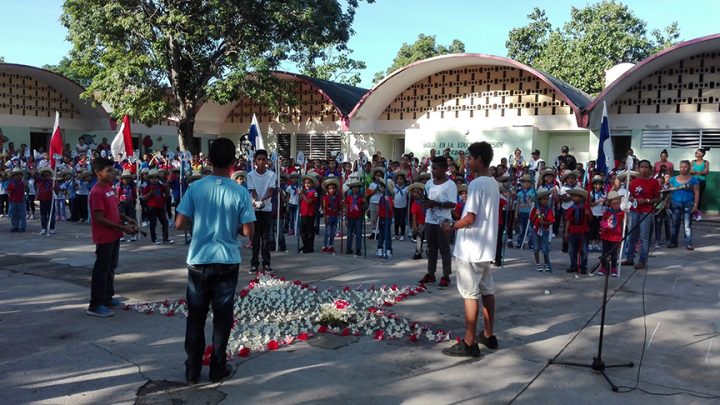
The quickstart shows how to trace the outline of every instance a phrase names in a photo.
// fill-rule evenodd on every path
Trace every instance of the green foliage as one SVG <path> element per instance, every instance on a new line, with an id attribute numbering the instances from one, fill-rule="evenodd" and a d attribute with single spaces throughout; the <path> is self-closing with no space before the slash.
<path id="1" fill-rule="evenodd" d="M 2 56 L 0 56 L 0 63 L 5 63 L 4 57 Z"/>
<path id="2" fill-rule="evenodd" d="M 319 51 L 318 56 L 313 60 L 309 60 L 300 64 L 300 72 L 304 75 L 311 77 L 355 86 L 359 84 L 361 80 L 361 71 L 366 69 L 366 63 L 353 59 L 349 56 L 352 52 L 350 49 L 340 50 L 332 46 Z"/>
<path id="3" fill-rule="evenodd" d="M 440 55 L 465 52 L 465 44 L 458 39 L 454 39 L 451 44 L 446 46 L 437 44 L 435 35 L 430 35 L 420 34 L 415 42 L 411 44 L 403 43 L 392 63 L 384 72 L 377 72 L 374 76 L 374 83 L 377 83 L 390 73 L 411 63 L 417 61 Z"/>
<path id="4" fill-rule="evenodd" d="M 543 10 L 536 8 L 528 16 L 530 23 L 526 26 L 512 29 L 509 33 L 506 45 L 509 57 L 546 72 L 568 83 L 593 95 L 599 93 L 604 87 L 604 71 L 621 62 L 635 63 L 675 43 L 680 36 L 676 21 L 662 30 L 654 30 L 648 34 L 647 22 L 636 16 L 627 6 L 612 0 L 605 0 L 579 8 L 571 7 L 571 19 L 560 29 L 553 29 Z"/>
<path id="5" fill-rule="evenodd" d="M 177 116 L 181 147 L 191 145 L 196 114 L 204 102 L 211 99 L 223 103 L 245 95 L 269 102 L 276 110 L 284 103 L 288 88 L 270 74 L 283 62 L 302 64 L 321 55 L 320 50 L 332 45 L 342 52 L 353 32 L 351 26 L 360 0 L 215 0 L 193 1 L 161 0 L 65 0 L 61 21 L 68 29 L 68 39 L 74 44 L 70 54 L 71 65 L 81 75 L 89 75 L 92 79 L 83 96 L 98 102 L 104 101 L 112 105 L 116 116 L 128 114 L 149 125 L 172 114 Z"/>
<path id="6" fill-rule="evenodd" d="M 49 70 L 64 76 L 72 80 L 86 88 L 89 87 L 92 82 L 92 78 L 97 74 L 97 66 L 90 66 L 91 70 L 82 70 L 73 64 L 72 60 L 67 57 L 63 57 L 57 65 L 42 65 L 43 69 Z"/>

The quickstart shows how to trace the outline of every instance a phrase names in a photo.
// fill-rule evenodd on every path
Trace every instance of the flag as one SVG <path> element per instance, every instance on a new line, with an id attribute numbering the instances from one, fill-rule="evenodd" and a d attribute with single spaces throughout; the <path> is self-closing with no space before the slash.
<path id="1" fill-rule="evenodd" d="M 52 168 L 55 168 L 56 162 L 55 156 L 58 155 L 62 156 L 64 143 L 63 144 L 62 134 L 59 125 L 59 112 L 56 111 L 56 115 L 54 124 L 53 131 L 50 142 L 49 154 L 50 164 Z"/>
<path id="2" fill-rule="evenodd" d="M 129 116 L 125 115 L 122 120 L 122 122 L 119 130 L 111 144 L 112 159 L 117 160 L 119 155 L 124 155 L 125 157 L 132 156 L 133 152 L 131 130 Z"/>
<path id="3" fill-rule="evenodd" d="M 605 173 L 607 175 L 609 171 L 615 167 L 614 155 L 613 150 L 609 127 L 609 123 L 606 105 L 607 104 L 603 103 L 603 111 L 598 148 L 598 156 L 596 164 L 597 171 Z"/>
<path id="4" fill-rule="evenodd" d="M 253 115 L 250 128 L 248 137 L 251 144 L 254 150 L 265 149 L 263 137 L 260 128 L 258 121 L 255 114 Z"/>

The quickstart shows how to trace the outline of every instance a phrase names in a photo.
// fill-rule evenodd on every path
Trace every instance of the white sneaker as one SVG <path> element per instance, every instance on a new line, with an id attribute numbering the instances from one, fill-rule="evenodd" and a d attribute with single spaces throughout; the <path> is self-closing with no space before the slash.
<path id="1" fill-rule="evenodd" d="M 383 257 L 383 254 L 382 249 L 377 249 L 376 256 L 379 257 Z"/>
<path id="2" fill-rule="evenodd" d="M 145 222 L 142 222 L 141 226 L 144 227 L 145 227 L 149 226 L 149 222 L 147 221 L 143 221 Z"/>
<path id="3" fill-rule="evenodd" d="M 126 242 L 127 240 L 123 237 L 122 239 L 121 237 L 119 241 L 122 243 L 122 242 Z"/>
<path id="4" fill-rule="evenodd" d="M 41 230 L 39 234 L 41 235 L 45 235 L 47 234 L 45 229 L 44 229 L 42 230 Z"/>
<path id="5" fill-rule="evenodd" d="M 386 256 L 387 258 L 391 258 L 392 256 L 392 251 L 388 250 Z"/>
<path id="6" fill-rule="evenodd" d="M 400 236 L 399 239 L 400 241 L 404 241 L 405 239 L 405 237 L 404 236 Z"/>
<path id="7" fill-rule="evenodd" d="M 135 235 L 131 237 L 130 240 L 131 242 L 139 240 L 138 239 L 136 235 Z"/>
<path id="8" fill-rule="evenodd" d="M 55 229 L 50 229 L 49 233 L 51 234 L 55 234 Z"/>

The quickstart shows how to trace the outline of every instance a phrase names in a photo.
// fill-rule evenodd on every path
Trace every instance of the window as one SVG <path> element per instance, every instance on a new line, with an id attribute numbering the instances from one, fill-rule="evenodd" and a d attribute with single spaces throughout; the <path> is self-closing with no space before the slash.
<path id="1" fill-rule="evenodd" d="M 296 136 L 296 149 L 298 152 L 302 151 L 305 155 L 306 159 L 327 159 L 334 155 L 334 153 L 342 151 L 342 134 L 322 134 L 318 135 L 298 134 Z"/>
<path id="2" fill-rule="evenodd" d="M 672 132 L 669 130 L 652 130 L 646 129 L 642 131 L 641 142 L 641 147 L 646 148 L 666 148 L 670 145 L 672 136 Z"/>
<path id="3" fill-rule="evenodd" d="M 679 129 L 667 130 L 645 129 L 642 130 L 641 147 L 648 148 L 674 148 L 695 149 L 703 147 L 708 148 L 720 148 L 720 129 Z"/>
<path id="4" fill-rule="evenodd" d="M 700 147 L 701 130 L 672 130 L 671 148 L 690 148 L 695 149 Z"/>

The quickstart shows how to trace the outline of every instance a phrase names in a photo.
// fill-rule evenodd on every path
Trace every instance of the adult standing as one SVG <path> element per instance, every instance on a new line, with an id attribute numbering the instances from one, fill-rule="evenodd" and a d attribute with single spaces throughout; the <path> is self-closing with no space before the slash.
<path id="1" fill-rule="evenodd" d="M 488 167 L 493 157 L 492 146 L 486 142 L 475 142 L 469 146 L 469 160 L 470 168 L 475 174 L 475 178 L 468 187 L 468 195 L 461 219 L 453 224 L 443 223 L 444 233 L 457 230 L 455 247 L 453 253 L 457 262 L 457 288 L 464 301 L 465 323 L 465 337 L 450 348 L 443 349 L 443 353 L 450 356 L 469 357 L 480 357 L 478 342 L 491 349 L 495 349 L 499 346 L 493 330 L 495 310 L 494 282 L 490 263 L 494 260 L 498 229 L 499 201 L 499 191 L 495 180 L 489 176 Z M 479 312 L 479 299 L 482 299 L 483 330 L 475 336 Z"/>
<path id="2" fill-rule="evenodd" d="M 706 177 L 709 172 L 710 165 L 708 161 L 704 159 L 706 151 L 702 148 L 696 150 L 695 155 L 695 159 L 692 163 L 691 168 L 689 173 L 697 178 L 699 182 L 699 204 L 701 204 L 704 193 L 706 186 Z"/>
<path id="3" fill-rule="evenodd" d="M 559 170 L 561 163 L 564 163 L 566 168 L 570 170 L 574 170 L 577 166 L 577 162 L 574 156 L 569 154 L 569 147 L 565 145 L 561 147 L 561 154 L 556 159 L 554 163 L 555 168 Z"/>
<path id="4" fill-rule="evenodd" d="M 439 251 L 442 260 L 443 274 L 438 287 L 449 287 L 450 283 L 451 265 L 450 239 L 448 234 L 440 230 L 441 223 L 452 221 L 451 212 L 455 208 L 457 200 L 457 187 L 455 183 L 449 180 L 446 173 L 448 167 L 446 157 L 435 157 L 431 163 L 432 179 L 425 184 L 427 198 L 421 203 L 426 210 L 425 227 L 425 235 L 428 245 L 428 260 L 427 273 L 420 282 L 425 283 L 436 282 L 435 276 Z"/>
<path id="5" fill-rule="evenodd" d="M 668 173 L 672 175 L 674 172 L 674 166 L 672 162 L 668 160 L 668 151 L 664 148 L 660 153 L 660 160 L 654 163 L 653 173 L 656 177 L 663 174 Z M 666 171 L 662 172 L 663 166 L 664 166 Z"/>
<path id="6" fill-rule="evenodd" d="M 252 238 L 252 253 L 251 266 L 249 271 L 252 275 L 257 272 L 260 264 L 260 254 L 262 257 L 262 271 L 268 273 L 273 271 L 271 267 L 270 244 L 270 236 L 272 224 L 272 198 L 276 185 L 277 178 L 275 173 L 267 169 L 268 155 L 266 150 L 260 149 L 255 152 L 254 159 L 255 169 L 248 174 L 247 179 L 247 187 L 252 197 L 256 220 L 255 223 L 255 232 Z"/>
<path id="7" fill-rule="evenodd" d="M 640 176 L 630 182 L 630 188 L 628 191 L 630 195 L 630 200 L 636 203 L 631 207 L 628 228 L 631 231 L 626 241 L 624 254 L 626 258 L 621 265 L 633 265 L 636 251 L 636 244 L 639 238 L 641 242 L 639 258 L 639 262 L 635 265 L 635 269 L 645 269 L 648 256 L 650 231 L 654 222 L 652 218 L 648 219 L 645 216 L 652 216 L 655 204 L 660 201 L 660 186 L 658 182 L 651 177 L 651 163 L 647 160 L 643 160 L 638 163 Z"/>
<path id="8" fill-rule="evenodd" d="M 682 160 L 679 165 L 680 175 L 670 178 L 670 188 L 679 188 L 679 190 L 673 191 L 670 197 L 673 223 L 671 238 L 671 242 L 667 247 L 674 248 L 678 246 L 678 242 L 680 223 L 683 223 L 685 239 L 685 245 L 688 250 L 694 250 L 692 243 L 692 234 L 691 227 L 693 214 L 697 212 L 699 208 L 700 196 L 700 180 L 696 177 L 690 175 L 690 162 L 687 160 Z"/>
<path id="9" fill-rule="evenodd" d="M 531 175 L 535 176 L 535 175 L 540 169 L 540 163 L 544 161 L 540 158 L 540 152 L 538 149 L 534 149 L 531 154 L 531 158 L 528 162 L 528 168 L 531 173 Z"/>
<path id="10" fill-rule="evenodd" d="M 213 351 L 211 356 L 209 376 L 211 381 L 216 382 L 228 377 L 233 369 L 227 364 L 227 345 L 233 322 L 233 309 L 239 269 L 241 244 L 237 234 L 242 228 L 242 234 L 251 237 L 254 230 L 255 214 L 249 192 L 229 178 L 232 165 L 235 159 L 235 144 L 227 138 L 219 138 L 210 146 L 209 159 L 213 167 L 212 174 L 193 182 L 177 208 L 176 228 L 180 230 L 192 230 L 192 238 L 187 255 L 188 277 L 187 297 L 188 313 L 186 326 L 185 349 L 187 355 L 185 376 L 188 383 L 193 384 L 198 382 L 202 366 L 202 359 L 205 347 L 205 324 L 210 304 L 213 310 Z"/>

